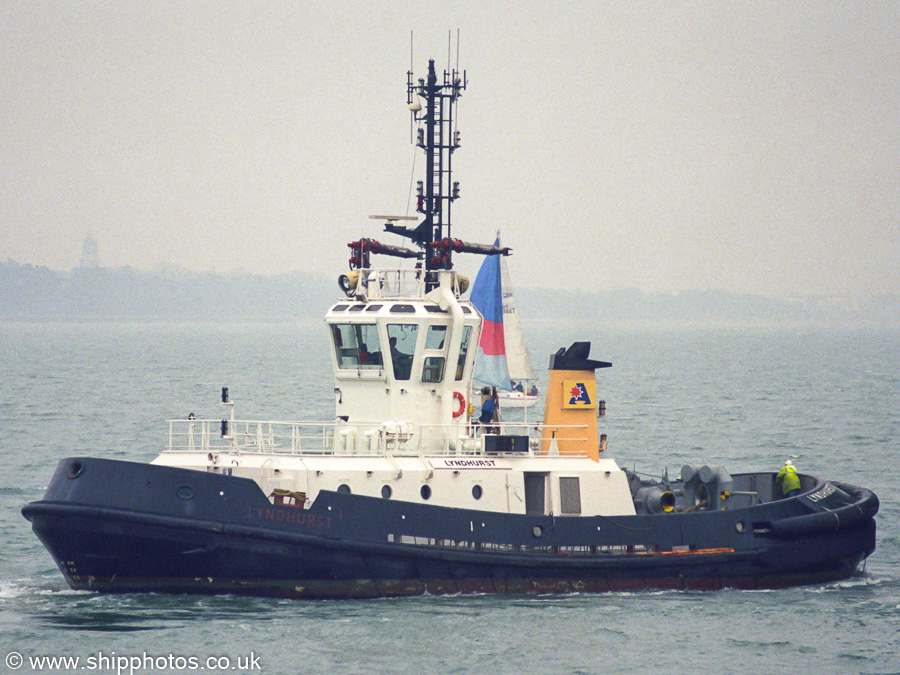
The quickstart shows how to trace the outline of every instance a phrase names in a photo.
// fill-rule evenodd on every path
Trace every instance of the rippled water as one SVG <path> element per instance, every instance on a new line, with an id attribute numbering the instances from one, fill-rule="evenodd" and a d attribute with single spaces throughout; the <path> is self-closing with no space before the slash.
<path id="1" fill-rule="evenodd" d="M 538 370 L 545 370 L 549 353 L 577 338 L 594 338 L 593 356 L 615 364 L 601 373 L 599 387 L 608 403 L 609 451 L 622 465 L 653 473 L 691 463 L 721 463 L 733 471 L 774 468 L 791 456 L 802 471 L 872 487 L 880 496 L 878 548 L 862 573 L 844 583 L 764 592 L 660 592 L 528 597 L 425 597 L 396 600 L 307 602 L 244 598 L 143 595 L 107 596 L 71 591 L 19 512 L 22 504 L 40 497 L 58 459 L 72 453 L 150 461 L 165 443 L 166 417 L 219 416 L 218 389 L 229 385 L 239 418 L 328 420 L 333 412 L 324 327 L 318 322 L 308 325 L 0 324 L 0 450 L 5 460 L 5 478 L 0 485 L 2 548 L 0 552 L 0 672 L 84 672 L 87 657 L 227 657 L 230 667 L 216 672 L 293 674 L 301 672 L 522 673 L 660 672 L 664 671 L 874 673 L 900 672 L 900 540 L 897 455 L 900 426 L 900 336 L 894 332 L 864 331 L 610 330 L 606 327 L 541 327 L 531 340 Z M 31 669 L 28 659 L 44 655 L 79 656 L 79 669 Z M 13 671 L 2 659 L 13 650 L 23 655 L 25 666 Z M 191 672 L 187 669 L 137 668 L 134 672 Z"/>

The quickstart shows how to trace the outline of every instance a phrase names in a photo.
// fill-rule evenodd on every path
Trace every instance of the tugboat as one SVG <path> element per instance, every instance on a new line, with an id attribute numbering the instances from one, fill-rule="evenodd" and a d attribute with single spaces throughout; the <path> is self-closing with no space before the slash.
<path id="1" fill-rule="evenodd" d="M 472 371 L 484 317 L 465 296 L 468 281 L 452 268 L 455 254 L 509 256 L 509 248 L 467 243 L 451 237 L 451 207 L 459 196 L 459 184 L 451 181 L 451 161 L 460 144 L 452 113 L 466 85 L 466 71 L 446 70 L 440 80 L 430 60 L 426 79 L 407 78 L 407 101 L 426 160 L 424 180 L 418 182 L 417 225 L 408 228 L 399 217 L 385 217 L 385 231 L 412 241 L 413 249 L 362 239 L 351 244 L 350 272 L 338 280 L 345 295 L 325 315 L 334 379 L 335 417 L 331 424 L 237 420 L 227 387 L 222 389 L 223 418 L 170 420 L 168 446 L 150 465 L 84 456 L 61 460 L 43 498 L 22 508 L 72 589 L 108 592 L 226 593 L 299 598 L 353 598 L 458 593 L 558 593 L 643 589 L 773 588 L 846 579 L 874 549 L 878 497 L 864 488 L 801 474 L 799 494 L 783 497 L 773 472 L 729 473 L 723 466 L 685 465 L 676 479 L 649 480 L 622 469 L 607 455 L 606 438 L 599 435 L 596 372 L 612 364 L 590 358 L 590 343 L 577 342 L 550 355 L 542 424 L 477 423 Z M 411 267 L 384 270 L 371 265 L 376 253 L 415 261 Z"/>

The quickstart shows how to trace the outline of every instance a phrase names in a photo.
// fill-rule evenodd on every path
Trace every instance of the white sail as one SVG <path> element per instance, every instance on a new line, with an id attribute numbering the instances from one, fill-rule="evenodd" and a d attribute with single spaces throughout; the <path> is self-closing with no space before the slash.
<path id="1" fill-rule="evenodd" d="M 524 337 L 513 291 L 506 257 L 501 255 L 500 260 L 503 313 L 503 323 L 508 371 L 510 379 L 514 381 L 531 380 L 536 379 L 531 363 L 530 356 L 524 341 Z"/>

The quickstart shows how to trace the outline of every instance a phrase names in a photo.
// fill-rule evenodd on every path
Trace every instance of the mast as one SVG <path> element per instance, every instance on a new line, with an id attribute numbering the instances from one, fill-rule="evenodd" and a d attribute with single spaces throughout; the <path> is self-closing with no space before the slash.
<path id="1" fill-rule="evenodd" d="M 428 291 L 436 285 L 435 270 L 452 268 L 451 249 L 440 246 L 445 237 L 449 240 L 451 232 L 451 205 L 459 196 L 458 182 L 451 185 L 453 152 L 459 147 L 459 133 L 453 129 L 454 106 L 466 84 L 465 72 L 461 73 L 457 70 L 444 71 L 442 83 L 438 82 L 434 60 L 429 60 L 427 78 L 415 81 L 411 69 L 407 75 L 407 102 L 414 120 L 421 124 L 416 137 L 416 145 L 424 151 L 426 158 L 425 179 L 417 182 L 417 212 L 423 215 L 423 220 L 414 230 L 389 223 L 385 225 L 386 231 L 406 236 L 424 249 L 424 266 Z"/>
<path id="2" fill-rule="evenodd" d="M 414 122 L 420 125 L 415 138 L 416 145 L 423 150 L 426 159 L 424 180 L 417 181 L 416 211 L 422 215 L 422 221 L 414 228 L 396 224 L 398 217 L 393 217 L 384 225 L 385 231 L 411 239 L 422 249 L 418 256 L 425 271 L 425 284 L 427 292 L 438 286 L 437 270 L 449 270 L 453 268 L 452 255 L 455 251 L 485 255 L 509 255 L 510 249 L 464 242 L 451 237 L 451 205 L 460 197 L 459 182 L 452 180 L 452 160 L 454 152 L 460 147 L 460 136 L 454 121 L 455 106 L 467 84 L 465 72 L 457 69 L 445 70 L 439 81 L 433 58 L 428 63 L 427 77 L 415 80 L 411 69 L 407 75 L 407 102 Z M 385 249 L 377 252 L 392 254 Z"/>
<path id="3" fill-rule="evenodd" d="M 417 187 L 417 211 L 425 216 L 420 228 L 427 237 L 427 241 L 416 241 L 426 246 L 425 267 L 427 272 L 452 268 L 451 251 L 441 252 L 435 244 L 451 236 L 451 205 L 459 196 L 458 182 L 451 186 L 453 153 L 459 146 L 459 132 L 453 129 L 454 106 L 466 84 L 465 73 L 460 74 L 457 70 L 444 71 L 442 83 L 438 83 L 434 60 L 429 60 L 427 79 L 414 83 L 412 70 L 408 73 L 407 94 L 409 105 L 414 108 L 420 97 L 426 102 L 422 111 L 412 111 L 415 120 L 423 124 L 417 135 L 417 146 L 424 151 L 426 158 L 426 171 L 424 183 L 419 181 Z"/>

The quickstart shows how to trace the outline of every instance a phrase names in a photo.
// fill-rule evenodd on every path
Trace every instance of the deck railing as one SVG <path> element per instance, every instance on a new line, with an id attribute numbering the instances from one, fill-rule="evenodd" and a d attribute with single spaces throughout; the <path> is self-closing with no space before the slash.
<path id="1" fill-rule="evenodd" d="M 421 269 L 412 268 L 378 269 L 359 269 L 360 278 L 357 293 L 363 295 L 369 300 L 378 300 L 420 298 L 425 297 L 428 287 L 426 280 L 437 284 L 439 272 L 427 272 Z M 460 296 L 464 289 L 460 287 L 462 277 L 455 271 L 448 271 L 450 286 L 456 296 Z"/>
<path id="2" fill-rule="evenodd" d="M 169 427 L 167 452 L 182 453 L 202 453 L 269 454 L 366 456 L 479 455 L 485 454 L 484 436 L 490 434 L 529 436 L 527 455 L 539 456 L 547 453 L 547 448 L 541 448 L 542 424 L 502 423 L 488 427 L 476 424 L 465 425 L 407 425 L 402 423 L 364 424 L 355 425 L 346 423 L 196 419 L 167 420 Z M 586 426 L 556 426 L 557 440 L 586 440 Z"/>

